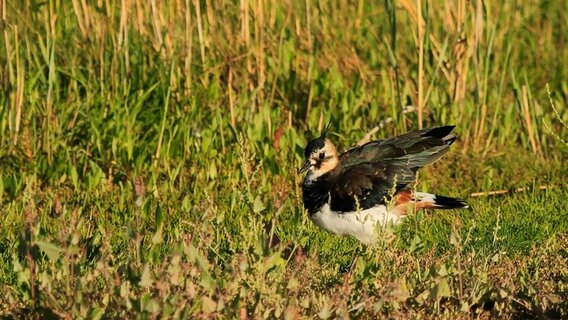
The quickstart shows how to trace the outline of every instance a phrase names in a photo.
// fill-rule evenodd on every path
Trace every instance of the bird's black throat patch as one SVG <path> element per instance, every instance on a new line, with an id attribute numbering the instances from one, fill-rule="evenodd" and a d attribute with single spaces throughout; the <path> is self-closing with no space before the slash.
<path id="1" fill-rule="evenodd" d="M 328 202 L 329 198 L 329 184 L 325 180 L 320 178 L 310 181 L 304 180 L 302 187 L 303 200 L 306 210 L 311 214 L 312 214 L 320 210 L 324 204 Z"/>

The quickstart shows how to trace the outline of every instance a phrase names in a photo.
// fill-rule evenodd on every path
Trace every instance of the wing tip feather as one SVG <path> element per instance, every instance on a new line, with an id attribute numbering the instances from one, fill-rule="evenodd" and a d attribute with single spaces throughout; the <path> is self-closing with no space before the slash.
<path id="1" fill-rule="evenodd" d="M 455 127 L 455 125 L 445 125 L 447 126 L 434 127 L 422 134 L 422 136 L 426 137 L 430 137 L 442 139 L 446 140 L 448 138 L 447 137 L 451 136 L 455 137 L 455 135 L 450 135 L 453 130 Z"/>

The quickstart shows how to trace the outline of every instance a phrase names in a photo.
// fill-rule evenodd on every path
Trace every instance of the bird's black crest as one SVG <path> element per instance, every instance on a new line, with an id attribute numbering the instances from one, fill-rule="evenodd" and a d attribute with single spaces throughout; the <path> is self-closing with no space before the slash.
<path id="1" fill-rule="evenodd" d="M 325 140 L 329 131 L 331 128 L 333 120 L 333 116 L 324 129 L 320 137 L 314 139 L 309 142 L 305 149 L 305 157 L 308 158 L 314 151 L 322 149 L 325 145 Z"/>
<path id="2" fill-rule="evenodd" d="M 311 140 L 308 144 L 305 149 L 305 157 L 309 159 L 310 156 L 314 151 L 322 149 L 325 145 L 325 138 L 326 137 L 322 136 L 315 139 Z"/>
<path id="3" fill-rule="evenodd" d="M 321 137 L 326 138 L 328 133 L 331 128 L 333 120 L 333 117 L 331 117 L 328 123 L 324 129 L 323 133 L 322 133 Z"/>

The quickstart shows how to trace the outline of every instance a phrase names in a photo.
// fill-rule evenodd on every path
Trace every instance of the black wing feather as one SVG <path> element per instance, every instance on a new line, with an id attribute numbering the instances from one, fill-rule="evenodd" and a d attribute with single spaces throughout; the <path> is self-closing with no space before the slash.
<path id="1" fill-rule="evenodd" d="M 352 211 L 358 209 L 366 209 L 388 201 L 389 197 L 408 187 L 408 185 L 416 180 L 416 172 L 424 166 L 434 162 L 443 156 L 456 138 L 451 132 L 455 126 L 445 126 L 411 132 L 391 139 L 370 142 L 362 146 L 351 149 L 340 156 L 342 171 L 336 176 L 330 191 L 331 199 L 331 209 L 335 211 Z"/>

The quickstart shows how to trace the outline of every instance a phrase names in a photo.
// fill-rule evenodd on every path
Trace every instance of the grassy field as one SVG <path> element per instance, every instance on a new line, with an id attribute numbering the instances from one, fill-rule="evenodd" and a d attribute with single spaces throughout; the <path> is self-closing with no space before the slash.
<path id="1" fill-rule="evenodd" d="M 568 318 L 568 108 L 568 1 L 362 1 L 267 1 L 183 0 L 161 1 L 1 0 L 0 72 L 0 318 L 223 318 L 417 318 Z M 468 199 L 470 210 L 416 213 L 399 227 L 386 231 L 378 244 L 364 248 L 351 238 L 334 237 L 311 224 L 301 204 L 299 168 L 305 144 L 333 117 L 331 137 L 344 151 L 373 129 L 374 140 L 429 126 L 455 124 L 459 138 L 446 158 L 421 172 L 416 189 Z M 485 192 L 520 188 L 525 191 L 492 197 Z"/>

